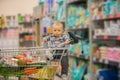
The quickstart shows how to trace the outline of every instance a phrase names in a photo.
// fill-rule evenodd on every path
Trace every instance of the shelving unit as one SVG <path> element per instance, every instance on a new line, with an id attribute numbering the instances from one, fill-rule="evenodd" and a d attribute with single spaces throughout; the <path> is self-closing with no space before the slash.
<path id="1" fill-rule="evenodd" d="M 85 45 L 86 45 L 85 42 L 89 37 L 88 34 L 89 32 L 89 27 L 88 25 L 90 24 L 87 24 L 87 20 L 86 23 L 84 19 L 83 22 L 82 23 L 82 18 L 83 20 L 85 17 L 86 20 L 90 18 L 88 17 L 89 13 L 87 11 L 88 1 L 86 0 L 77 0 L 71 1 L 73 0 L 69 1 L 67 0 L 66 7 L 67 7 L 66 14 L 66 31 L 69 31 L 75 33 L 75 35 L 77 35 L 81 37 L 83 37 L 86 39 L 82 40 L 81 41 L 80 39 L 78 44 L 71 45 L 75 47 L 73 48 L 71 47 L 70 49 L 72 49 L 72 51 L 70 50 L 70 55 L 69 53 L 70 61 L 72 60 L 70 59 L 74 59 L 77 60 L 72 62 L 72 63 L 70 62 L 70 64 L 73 64 L 70 68 L 71 68 L 71 71 L 73 71 L 72 67 L 75 66 L 74 63 L 75 62 L 80 66 L 76 66 L 75 72 L 78 68 L 82 68 L 83 65 L 82 64 L 83 64 L 87 65 L 83 67 L 85 68 L 83 68 L 80 75 L 75 77 L 74 78 L 72 72 L 71 74 L 71 79 L 76 80 L 83 80 L 85 79 L 85 75 L 88 73 L 90 73 L 89 69 L 88 69 L 90 59 L 90 56 L 86 55 L 82 55 L 82 52 L 84 53 L 83 54 L 87 52 L 84 52 L 84 50 L 87 51 L 88 51 L 89 55 L 90 53 L 88 49 L 89 48 L 86 48 L 87 50 L 85 50 Z M 78 72 L 79 75 L 79 70 L 74 74 L 75 76 Z M 82 34 L 84 35 L 88 35 L 87 36 L 88 37 L 82 36 Z M 90 45 L 87 46 L 90 47 Z M 79 64 L 80 61 L 81 64 Z M 73 16 L 75 17 L 72 17 Z M 69 23 L 71 24 L 68 24 Z M 75 48 L 75 51 L 74 49 Z"/>
<path id="2" fill-rule="evenodd" d="M 65 13 L 62 16 L 65 15 L 65 19 L 62 20 L 59 17 L 56 18 L 56 16 L 54 16 L 54 18 L 52 18 L 53 17 L 53 14 L 56 14 L 56 12 L 55 11 L 53 11 L 53 9 L 52 9 L 52 12 L 49 13 L 45 15 L 44 15 L 44 17 L 38 17 L 38 18 L 35 18 L 35 20 L 34 20 L 36 24 L 38 23 L 39 25 L 37 25 L 39 27 L 39 29 L 37 29 L 40 33 L 39 33 L 40 34 L 39 37 L 41 37 L 40 39 L 40 46 L 41 46 L 41 39 L 42 39 L 43 35 L 46 35 L 46 33 L 43 32 L 44 27 L 47 27 L 47 26 L 42 25 L 42 21 L 45 18 L 45 16 L 49 17 L 51 21 L 50 22 L 51 22 L 51 24 L 54 23 L 55 21 L 59 21 L 63 23 L 65 23 L 65 28 L 69 26 L 67 26 L 66 21 L 67 20 L 67 11 L 65 11 Z M 70 31 L 78 31 L 79 28 L 79 31 L 83 31 L 84 32 L 84 31 L 87 31 L 88 29 L 87 27 L 79 27 L 77 28 L 77 27 L 74 27 L 74 28 L 69 28 Z M 78 57 L 80 59 L 83 60 L 83 62 L 85 62 L 88 61 L 88 56 L 86 57 L 86 56 L 80 56 L 80 57 Z M 83 76 L 86 73 L 87 67 L 88 64 L 85 65 L 85 67 L 83 68 L 85 70 L 83 71 L 81 76 Z M 70 5 L 71 3 L 68 4 L 68 3 L 66 3 L 66 0 L 64 0 L 64 3 L 65 3 L 65 9 L 67 9 L 68 5 Z M 70 56 L 76 58 L 78 56 L 72 55 L 70 54 Z M 81 79 L 80 80 L 83 79 L 84 77 L 81 77 Z M 72 4 L 77 4 L 77 2 L 76 3 L 72 3 Z M 42 12 L 44 11 L 44 8 L 42 8 L 43 11 Z M 40 4 L 40 5 L 44 5 L 44 4 Z M 83 4 L 80 2 L 80 4 Z M 51 7 L 52 8 L 53 5 Z M 68 29 L 66 29 L 68 31 Z M 40 14 L 41 12 L 39 13 Z M 83 2 L 84 3 L 84 2 Z M 57 4 L 58 5 L 58 4 Z M 48 16 L 49 15 L 49 16 Z M 57 19 L 57 20 L 56 19 Z M 51 26 L 51 25 L 50 25 Z M 78 75 L 79 76 L 79 75 Z"/>
<path id="3" fill-rule="evenodd" d="M 107 21 L 120 19 L 120 17 L 115 17 L 111 18 L 109 17 L 107 18 L 102 18 L 92 19 L 92 21 Z"/>
<path id="4" fill-rule="evenodd" d="M 23 21 L 25 22 L 20 22 L 19 25 L 20 26 L 19 29 L 19 40 L 20 38 L 19 42 L 19 46 L 22 47 L 35 47 L 36 45 L 35 34 L 34 25 L 33 27 L 33 22 L 31 21 L 32 22 L 27 22 Z"/>
<path id="5" fill-rule="evenodd" d="M 97 39 L 101 40 L 99 39 L 104 40 L 120 40 L 120 36 L 119 35 L 113 36 L 115 35 L 111 36 L 113 35 L 108 36 L 110 35 L 98 35 L 93 37 L 95 38 L 93 39 Z"/>
<path id="6" fill-rule="evenodd" d="M 112 66 L 118 66 L 119 67 L 120 66 L 120 62 L 116 61 L 115 61 L 104 59 L 94 57 L 93 60 L 94 63 L 99 64 L 107 65 Z"/>
<path id="7" fill-rule="evenodd" d="M 43 18 L 43 14 L 44 1 L 43 2 L 43 3 L 41 3 L 33 8 L 33 25 L 35 28 L 35 41 L 36 41 L 35 45 L 38 47 L 42 46 L 41 45 L 42 29 L 41 31 L 42 27 L 41 29 L 41 19 Z"/>
<path id="8" fill-rule="evenodd" d="M 111 79 L 116 78 L 116 80 L 119 80 L 120 77 L 119 76 L 120 71 L 119 68 L 120 63 L 119 60 L 119 56 L 117 59 L 117 57 L 119 54 L 119 45 L 120 47 L 119 40 L 120 40 L 119 33 L 118 34 L 119 30 L 120 23 L 119 22 L 120 18 L 119 13 L 120 13 L 118 9 L 119 9 L 118 7 L 120 0 L 105 0 L 107 1 L 101 0 L 91 0 L 91 8 L 90 6 L 91 12 L 91 28 L 89 29 L 92 29 L 91 34 L 93 34 L 89 37 L 91 37 L 92 46 L 91 49 L 92 51 L 91 56 L 92 60 L 90 60 L 92 65 L 91 69 L 93 73 L 94 78 L 96 79 L 100 77 L 104 77 L 103 78 L 102 80 L 113 80 Z M 115 77 L 109 76 L 111 75 L 111 71 L 115 71 L 118 73 L 113 76 Z M 108 75 L 107 71 L 110 71 Z M 93 70 L 92 68 L 93 66 Z M 109 5 L 110 4 L 112 5 Z M 103 74 L 105 75 L 102 75 Z"/>
<path id="9" fill-rule="evenodd" d="M 18 33 L 18 25 L 17 16 L 15 15 L 9 15 L 5 16 L 4 15 L 0 16 L 0 45 L 1 43 L 0 48 L 4 48 L 17 47 L 19 46 L 19 41 L 18 43 L 19 38 Z"/>

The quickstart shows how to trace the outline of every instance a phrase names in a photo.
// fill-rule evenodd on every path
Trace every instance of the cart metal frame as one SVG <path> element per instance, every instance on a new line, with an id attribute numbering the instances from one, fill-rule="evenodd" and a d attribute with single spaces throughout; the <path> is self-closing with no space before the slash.
<path id="1" fill-rule="evenodd" d="M 21 76 L 24 75 L 28 76 L 27 77 L 28 80 L 30 80 L 30 78 L 35 78 L 39 80 L 46 80 L 44 79 L 50 80 L 54 80 L 55 75 L 57 70 L 58 69 L 61 62 L 63 56 L 67 55 L 67 53 L 65 52 L 67 49 L 67 47 L 61 48 L 46 48 L 32 47 L 29 47 L 25 48 L 11 48 L 7 49 L 9 48 L 0 49 L 0 65 L 1 63 L 0 69 L 5 68 L 12 71 L 11 72 L 10 74 L 5 73 L 4 75 L 0 70 L 0 75 L 4 76 L 4 79 L 3 80 L 9 80 L 8 76 L 16 76 L 20 78 L 17 80 L 21 80 Z M 35 58 L 35 59 L 32 63 L 32 61 L 27 63 L 27 61 L 24 65 L 22 64 L 23 65 L 18 65 L 18 58 L 15 57 L 18 55 L 23 55 L 23 54 L 25 55 L 26 54 L 31 60 Z M 20 71 L 25 69 L 26 68 L 36 68 L 38 70 L 36 73 L 26 74 L 25 75 L 25 71 L 22 72 L 24 73 L 18 74 L 14 74 Z M 59 54 L 60 58 L 59 59 L 55 58 L 57 59 L 47 60 L 47 59 L 50 55 L 51 57 L 51 53 L 53 57 L 54 56 L 58 56 Z M 62 53 L 58 54 L 55 53 L 56 50 L 62 50 Z M 39 74 L 37 73 L 41 71 L 39 70 L 43 71 L 41 73 L 43 74 Z M 58 64 L 53 63 L 56 62 L 56 60 Z M 37 75 L 37 77 L 34 76 Z M 14 62 L 9 62 L 12 61 Z M 34 64 L 37 63 L 39 64 Z M 49 72 L 48 70 L 49 68 Z M 52 50 L 52 53 L 51 52 Z M 24 58 L 23 59 L 24 61 Z M 54 73 L 51 73 L 52 72 Z M 3 79 L 0 79 L 1 80 Z"/>

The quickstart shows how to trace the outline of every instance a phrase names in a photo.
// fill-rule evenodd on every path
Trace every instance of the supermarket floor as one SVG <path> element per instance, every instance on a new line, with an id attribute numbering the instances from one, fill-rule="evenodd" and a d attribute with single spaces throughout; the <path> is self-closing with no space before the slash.
<path id="1" fill-rule="evenodd" d="M 55 79 L 53 80 L 62 80 L 62 79 L 56 76 L 55 75 Z"/>
<path id="2" fill-rule="evenodd" d="M 18 80 L 18 77 L 10 77 L 9 80 Z M 54 80 L 63 80 L 57 76 L 56 75 Z M 0 80 L 4 80 L 3 76 L 0 76 Z M 26 78 L 22 79 L 20 80 L 30 80 L 31 79 Z M 34 80 L 32 78 L 31 80 Z"/>

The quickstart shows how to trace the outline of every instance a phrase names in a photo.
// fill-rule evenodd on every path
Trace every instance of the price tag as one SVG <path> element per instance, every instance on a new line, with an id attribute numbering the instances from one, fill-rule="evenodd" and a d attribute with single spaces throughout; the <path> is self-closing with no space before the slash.
<path id="1" fill-rule="evenodd" d="M 110 62 L 107 60 L 105 60 L 105 64 L 108 64 Z"/>
<path id="2" fill-rule="evenodd" d="M 120 13 L 119 14 L 118 12 L 117 17 L 120 17 Z"/>
<path id="3" fill-rule="evenodd" d="M 105 40 L 108 39 L 108 35 L 104 35 L 104 38 Z"/>
<path id="4" fill-rule="evenodd" d="M 114 16 L 115 15 L 111 14 L 110 13 L 109 18 L 114 18 Z"/>
<path id="5" fill-rule="evenodd" d="M 102 63 L 103 61 L 103 59 L 100 59 L 99 62 Z"/>
<path id="6" fill-rule="evenodd" d="M 119 37 L 118 35 L 117 40 L 120 40 L 120 36 Z"/>

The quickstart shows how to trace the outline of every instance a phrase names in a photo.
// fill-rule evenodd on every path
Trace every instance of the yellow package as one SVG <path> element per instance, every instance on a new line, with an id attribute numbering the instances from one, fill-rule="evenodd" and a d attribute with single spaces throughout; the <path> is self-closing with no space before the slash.
<path id="1" fill-rule="evenodd" d="M 36 78 L 40 80 L 52 79 L 53 78 L 57 68 L 56 66 L 48 66 L 46 67 L 45 67 L 41 69 L 39 69 L 37 73 L 34 75 L 34 78 Z"/>

